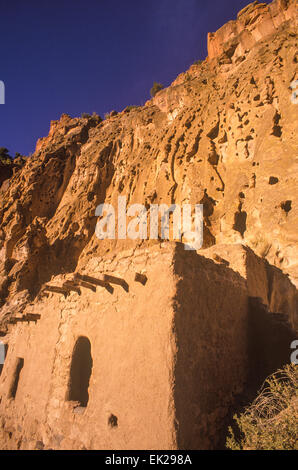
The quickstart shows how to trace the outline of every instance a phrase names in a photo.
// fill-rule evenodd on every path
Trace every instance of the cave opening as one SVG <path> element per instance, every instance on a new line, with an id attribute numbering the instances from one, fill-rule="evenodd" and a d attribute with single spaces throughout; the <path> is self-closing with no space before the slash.
<path id="1" fill-rule="evenodd" d="M 244 238 L 244 235 L 247 229 L 247 213 L 241 210 L 241 207 L 239 211 L 235 213 L 234 220 L 234 224 L 233 229 L 241 234 L 242 238 Z"/>

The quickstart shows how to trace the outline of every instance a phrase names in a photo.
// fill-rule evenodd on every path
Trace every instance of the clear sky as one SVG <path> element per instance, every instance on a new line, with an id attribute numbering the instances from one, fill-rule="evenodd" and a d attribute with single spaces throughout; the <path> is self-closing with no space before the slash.
<path id="1" fill-rule="evenodd" d="M 143 105 L 150 97 L 149 92 L 154 80 L 167 86 L 196 60 L 205 58 L 207 54 L 207 32 L 216 30 L 231 19 L 235 19 L 238 11 L 248 4 L 249 0 L 56 0 L 0 0 L 0 78 L 6 85 L 6 105 L 0 105 L 0 147 L 8 147 L 12 156 L 16 152 L 27 155 L 34 151 L 36 140 L 48 134 L 50 121 L 57 119 L 64 113 L 79 117 L 83 112 L 91 113 L 95 111 L 102 116 L 113 109 L 120 111 L 128 105 Z"/>

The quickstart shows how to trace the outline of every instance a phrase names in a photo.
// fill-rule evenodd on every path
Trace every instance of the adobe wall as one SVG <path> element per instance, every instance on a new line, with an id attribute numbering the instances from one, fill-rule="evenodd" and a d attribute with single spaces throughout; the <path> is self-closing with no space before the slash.
<path id="1" fill-rule="evenodd" d="M 250 321 L 252 310 L 258 313 L 259 305 L 252 307 L 246 276 L 247 253 L 242 246 L 233 247 L 234 259 L 238 259 L 237 266 L 221 258 L 211 259 L 210 251 L 201 251 L 204 256 L 185 251 L 183 245 L 172 243 L 155 244 L 116 254 L 111 253 L 107 259 L 92 257 L 81 274 L 99 278 L 103 272 L 124 279 L 127 285 L 113 285 L 113 293 L 100 286 L 94 292 L 81 286 L 81 296 L 74 292 L 66 297 L 52 292 L 27 308 L 28 312 L 42 315 L 36 323 L 16 323 L 5 340 L 9 342 L 8 353 L 0 380 L 0 448 L 25 449 L 214 449 L 222 446 L 230 412 L 237 404 L 237 396 L 244 391 L 258 361 L 260 377 L 268 370 L 262 366 L 267 351 L 262 349 L 262 330 L 257 322 L 252 325 Z M 67 398 L 70 368 L 74 345 L 80 335 L 90 339 L 93 365 L 89 388 L 89 400 L 87 408 L 75 407 Z M 17 357 L 25 359 L 15 398 L 8 398 Z M 53 277 L 50 284 L 60 286 L 70 275 Z M 275 342 L 280 356 L 283 348 L 288 355 L 288 335 L 281 346 Z M 147 278 L 145 285 L 135 281 L 135 273 L 145 274 Z M 111 415 L 117 417 L 117 426 L 111 427 L 108 420 Z M 256 337 L 257 355 L 252 353 L 252 340 Z M 269 367 L 277 365 L 272 360 Z"/>
<path id="2" fill-rule="evenodd" d="M 214 449 L 224 447 L 229 409 L 234 407 L 237 395 L 242 393 L 247 381 L 248 369 L 248 302 L 246 281 L 240 274 L 226 266 L 192 252 L 185 252 L 178 247 L 174 259 L 174 270 L 179 279 L 175 297 L 175 329 L 178 348 L 175 367 L 175 378 L 174 397 L 176 412 L 178 449 Z"/>
<path id="3" fill-rule="evenodd" d="M 60 449 L 152 449 L 159 448 L 170 449 L 176 446 L 173 429 L 174 411 L 171 391 L 175 342 L 172 333 L 173 312 L 170 304 L 175 292 L 171 265 L 172 249 L 160 249 L 158 245 L 149 250 L 133 251 L 119 255 L 113 260 L 92 259 L 84 272 L 95 277 L 102 272 L 125 278 L 129 286 L 128 293 L 121 286 L 113 285 L 114 290 L 112 294 L 99 286 L 95 292 L 82 288 L 81 296 L 74 292 L 65 299 L 63 295 L 53 293 L 31 307 L 31 312 L 41 314 L 41 319 L 35 324 L 17 324 L 10 335 L 8 355 L 1 377 L 1 397 L 0 414 L 4 431 L 0 439 L 2 448 L 35 449 L 42 442 L 45 448 Z M 72 352 L 77 336 L 86 336 L 90 340 L 93 365 L 89 388 L 89 403 L 83 414 L 74 412 L 70 402 L 65 400 L 67 391 Z M 16 357 L 25 358 L 15 399 L 6 400 Z M 148 279 L 145 286 L 134 281 L 135 272 L 145 271 Z M 111 413 L 118 418 L 118 427 L 110 427 L 107 422 Z M 59 279 L 55 277 L 50 284 L 59 285 Z"/>
<path id="4" fill-rule="evenodd" d="M 247 402 L 251 402 L 267 377 L 290 362 L 291 349 L 292 341 L 297 340 L 298 324 L 298 293 L 296 287 L 291 282 L 288 276 L 275 266 L 270 265 L 267 260 L 256 255 L 249 247 L 242 245 L 233 245 L 219 244 L 200 252 L 205 256 L 233 271 L 246 279 L 248 306 L 247 339 L 248 369 L 247 383 L 245 390 L 247 397 Z"/>
<path id="5" fill-rule="evenodd" d="M 215 262 L 223 264 L 239 274 L 247 280 L 247 293 L 249 297 L 255 298 L 259 298 L 261 303 L 272 313 L 285 315 L 293 330 L 298 331 L 298 295 L 296 287 L 282 270 L 273 265 L 269 264 L 267 260 L 256 255 L 249 247 L 239 244 L 234 245 L 218 244 L 202 251 L 200 253 L 209 258 L 215 260 Z"/>

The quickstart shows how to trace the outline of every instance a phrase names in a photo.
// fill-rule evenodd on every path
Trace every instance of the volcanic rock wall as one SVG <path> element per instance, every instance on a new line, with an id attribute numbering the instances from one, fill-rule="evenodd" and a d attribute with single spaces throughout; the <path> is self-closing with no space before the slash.
<path id="1" fill-rule="evenodd" d="M 295 200 L 297 188 L 296 170 L 297 142 L 296 135 L 298 106 L 292 102 L 290 85 L 297 76 L 297 30 L 294 17 L 286 23 L 287 27 L 258 42 L 235 63 L 218 57 L 191 68 L 144 106 L 126 110 L 101 122 L 95 118 L 73 119 L 65 115 L 58 121 L 52 123 L 49 136 L 39 141 L 35 152 L 27 161 L 23 168 L 2 184 L 0 204 L 0 301 L 2 306 L 1 316 L 10 311 L 17 297 L 19 307 L 21 301 L 34 298 L 43 283 L 59 272 L 72 271 L 92 254 L 102 255 L 113 246 L 121 249 L 133 243 L 129 241 L 99 241 L 94 234 L 96 221 L 95 208 L 99 203 L 108 202 L 117 207 L 118 195 L 127 196 L 127 203 L 204 204 L 205 227 L 204 232 L 205 246 L 221 243 L 246 243 L 257 253 L 290 275 L 293 281 L 297 283 L 297 207 Z"/>
<path id="2" fill-rule="evenodd" d="M 298 106 L 292 98 L 291 84 L 297 79 L 297 24 L 294 1 L 275 1 L 269 6 L 256 2 L 240 13 L 238 19 L 209 37 L 209 58 L 200 65 L 194 65 L 142 107 L 127 108 L 120 113 L 113 113 L 103 121 L 97 117 L 72 118 L 64 114 L 59 121 L 52 121 L 49 136 L 38 141 L 35 153 L 27 159 L 25 164 L 3 181 L 0 187 L 0 334 L 17 349 L 16 321 L 31 313 L 43 314 L 33 309 L 39 304 L 44 287 L 59 278 L 83 271 L 92 260 L 105 259 L 108 255 L 136 249 L 143 242 L 132 240 L 98 240 L 95 234 L 96 221 L 95 210 L 98 204 L 105 202 L 117 207 L 118 196 L 126 196 L 128 204 L 199 204 L 204 204 L 204 256 L 216 256 L 231 264 L 231 270 L 239 271 L 221 250 L 220 246 L 243 245 L 260 257 L 259 268 L 241 274 L 249 289 L 247 296 L 262 299 L 254 308 L 263 313 L 263 305 L 272 312 L 285 315 L 293 326 L 297 325 L 297 292 L 293 285 L 298 283 L 297 226 L 297 142 Z M 61 324 L 60 331 L 68 326 Z"/>
<path id="3" fill-rule="evenodd" d="M 247 6 L 239 12 L 235 21 L 231 21 L 226 24 L 215 33 L 209 33 L 208 38 L 208 55 L 210 59 L 217 57 L 222 54 L 229 58 L 234 57 L 234 60 L 241 58 L 246 51 L 251 49 L 257 42 L 266 37 L 271 35 L 281 28 L 287 27 L 289 21 L 296 21 L 297 26 L 297 4 L 295 0 L 275 0 L 269 5 L 255 1 Z"/>

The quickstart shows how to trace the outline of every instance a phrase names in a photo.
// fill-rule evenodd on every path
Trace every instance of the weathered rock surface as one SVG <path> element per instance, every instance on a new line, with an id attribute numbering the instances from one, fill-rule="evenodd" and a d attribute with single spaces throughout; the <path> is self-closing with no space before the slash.
<path id="1" fill-rule="evenodd" d="M 95 234 L 96 219 L 95 210 L 100 203 L 111 203 L 116 209 L 119 195 L 127 197 L 127 204 L 204 204 L 204 247 L 198 254 L 225 262 L 246 281 L 245 296 L 259 298 L 271 312 L 286 315 L 293 326 L 297 326 L 297 292 L 294 286 L 298 283 L 297 224 L 297 142 L 298 106 L 292 98 L 291 83 L 297 79 L 297 23 L 295 1 L 276 0 L 269 5 L 255 2 L 239 13 L 237 20 L 227 24 L 216 33 L 208 36 L 209 57 L 200 65 L 194 65 L 142 107 L 127 109 L 102 121 L 96 117 L 74 118 L 63 115 L 59 121 L 52 122 L 48 136 L 38 141 L 35 152 L 18 171 L 0 176 L 0 330 L 2 335 L 12 334 L 15 342 L 14 324 L 11 319 L 17 317 L 39 305 L 42 286 L 54 280 L 65 280 L 76 271 L 83 272 L 93 259 L 104 260 L 106 256 L 134 249 L 143 242 L 130 240 L 98 240 Z M 256 258 L 253 270 L 242 266 L 240 252 Z M 235 245 L 243 245 L 242 250 L 233 251 Z"/>
<path id="2" fill-rule="evenodd" d="M 208 38 L 208 54 L 211 59 L 224 53 L 227 59 L 232 58 L 237 59 L 244 55 L 246 51 L 251 49 L 257 42 L 274 33 L 282 28 L 286 28 L 289 22 L 295 21 L 297 26 L 297 5 L 295 0 L 276 0 L 268 5 L 265 3 L 253 2 L 239 12 L 235 21 L 231 21 L 226 24 L 215 33 L 209 33 Z"/>
<path id="3" fill-rule="evenodd" d="M 269 6 L 255 2 L 241 12 L 236 24 L 244 18 L 253 18 L 258 14 L 258 24 L 269 15 L 276 17 L 275 26 L 282 25 L 263 41 L 261 35 L 257 36 L 258 42 L 241 53 L 241 58 L 224 60 L 222 55 L 210 53 L 209 59 L 199 66 L 193 66 L 143 107 L 120 113 L 102 122 L 91 119 L 72 119 L 64 114 L 58 122 L 52 122 L 49 136 L 38 141 L 35 153 L 22 168 L 0 187 L 0 301 L 2 305 L 10 300 L 19 292 L 26 291 L 32 299 L 38 292 L 42 284 L 58 273 L 70 271 L 94 254 L 101 256 L 115 244 L 119 249 L 134 242 L 124 241 L 99 241 L 94 234 L 96 205 L 105 201 L 117 205 L 117 195 L 126 195 L 128 203 L 203 203 L 205 214 L 205 246 L 221 243 L 245 243 L 257 253 L 290 275 L 291 279 L 297 283 L 298 276 L 297 239 L 297 140 L 296 136 L 298 108 L 291 100 L 290 84 L 297 78 L 297 32 L 294 2 L 274 2 Z M 213 38 L 221 37 L 224 26 Z"/>
<path id="4" fill-rule="evenodd" d="M 13 161 L 9 162 L 2 162 L 0 159 L 0 187 L 2 186 L 2 191 L 6 190 L 8 186 L 8 181 L 12 176 L 15 173 L 24 165 L 25 160 L 21 157 L 16 157 Z M 2 185 L 4 181 L 7 184 L 3 185 Z"/>

